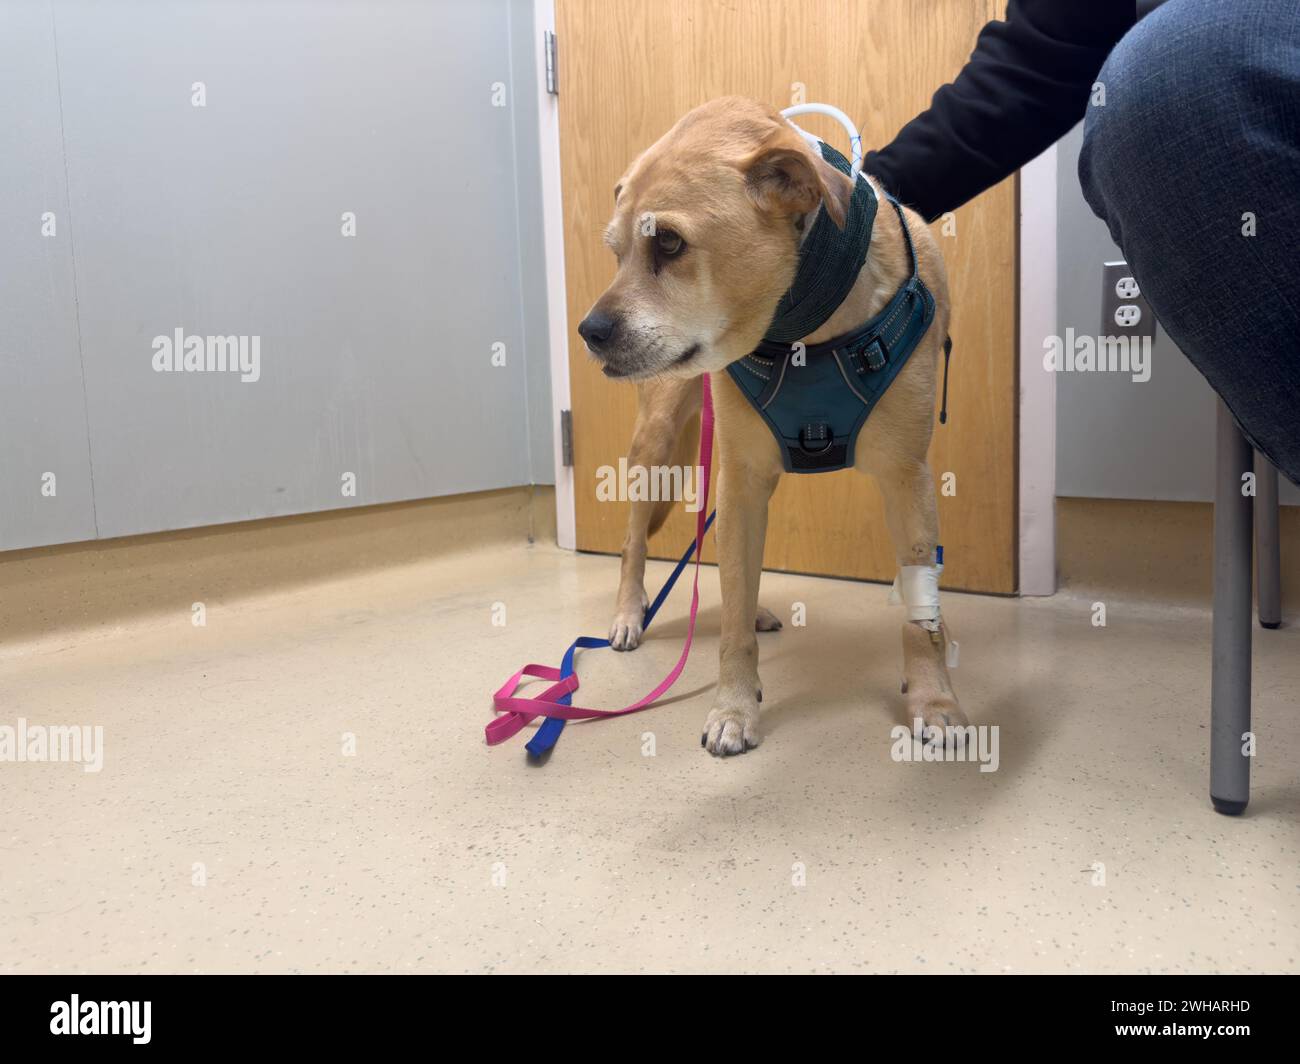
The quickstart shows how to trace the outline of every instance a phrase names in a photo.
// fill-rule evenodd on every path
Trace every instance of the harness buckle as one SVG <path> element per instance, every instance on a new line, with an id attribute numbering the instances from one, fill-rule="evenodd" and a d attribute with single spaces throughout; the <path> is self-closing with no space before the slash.
<path id="1" fill-rule="evenodd" d="M 834 441 L 827 424 L 821 423 L 819 424 L 808 424 L 800 431 L 799 442 L 802 449 L 809 455 L 815 455 L 822 454 L 829 450 Z"/>
<path id="2" fill-rule="evenodd" d="M 876 336 L 863 351 L 863 356 L 868 369 L 872 372 L 876 372 L 884 368 L 888 360 L 887 352 L 880 338 Z"/>

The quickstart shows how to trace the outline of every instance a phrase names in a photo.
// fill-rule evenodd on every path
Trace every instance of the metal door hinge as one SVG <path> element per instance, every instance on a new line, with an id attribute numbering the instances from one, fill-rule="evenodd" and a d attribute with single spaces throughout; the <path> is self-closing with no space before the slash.
<path id="1" fill-rule="evenodd" d="M 570 409 L 562 409 L 560 413 L 560 423 L 562 458 L 562 466 L 567 467 L 573 467 L 573 454 L 572 413 Z"/>
<path id="2" fill-rule="evenodd" d="M 545 70 L 546 90 L 548 94 L 558 95 L 558 80 L 557 39 L 555 33 L 549 30 L 544 32 Z"/>

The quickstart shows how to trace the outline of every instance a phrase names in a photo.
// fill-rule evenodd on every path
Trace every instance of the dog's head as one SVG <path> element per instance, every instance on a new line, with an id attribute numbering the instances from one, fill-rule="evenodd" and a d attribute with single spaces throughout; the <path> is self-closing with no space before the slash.
<path id="1" fill-rule="evenodd" d="M 618 262 L 615 278 L 578 327 L 581 336 L 607 376 L 634 379 L 663 375 L 685 377 L 721 369 L 757 347 L 797 269 L 800 236 L 811 213 L 821 205 L 842 228 L 853 189 L 850 179 L 823 160 L 819 152 L 775 110 L 755 100 L 733 97 L 715 100 L 690 112 L 633 163 L 614 189 L 615 210 L 604 237 Z"/>

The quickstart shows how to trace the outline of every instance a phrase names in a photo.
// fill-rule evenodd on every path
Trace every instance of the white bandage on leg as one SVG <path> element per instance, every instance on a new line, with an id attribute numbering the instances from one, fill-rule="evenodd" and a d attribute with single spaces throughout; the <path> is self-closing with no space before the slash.
<path id="1" fill-rule="evenodd" d="M 957 642 L 946 637 L 940 618 L 939 596 L 939 578 L 944 566 L 941 561 L 936 564 L 924 566 L 901 566 L 895 580 L 889 598 L 890 604 L 906 606 L 907 621 L 916 623 L 929 632 L 934 643 L 946 642 L 945 659 L 948 668 L 956 668 L 959 660 L 959 646 Z"/>
<path id="2" fill-rule="evenodd" d="M 923 626 L 932 631 L 937 630 L 940 615 L 939 598 L 939 578 L 943 565 L 901 566 L 895 579 L 889 600 L 891 604 L 905 605 L 908 621 L 925 622 Z"/>

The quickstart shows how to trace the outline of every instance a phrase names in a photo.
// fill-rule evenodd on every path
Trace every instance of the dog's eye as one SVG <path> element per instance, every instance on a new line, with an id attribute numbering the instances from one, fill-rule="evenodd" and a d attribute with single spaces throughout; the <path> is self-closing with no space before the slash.
<path id="1" fill-rule="evenodd" d="M 658 253 L 665 258 L 671 258 L 679 255 L 686 245 L 680 235 L 667 229 L 656 232 L 656 248 Z"/>

